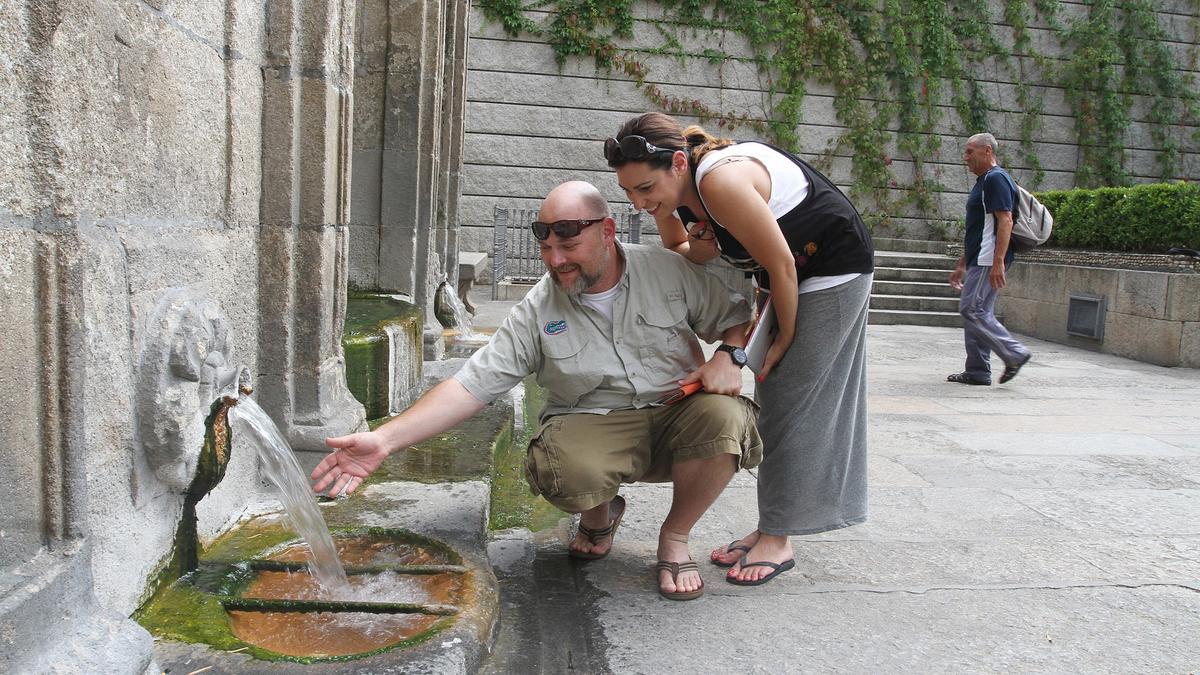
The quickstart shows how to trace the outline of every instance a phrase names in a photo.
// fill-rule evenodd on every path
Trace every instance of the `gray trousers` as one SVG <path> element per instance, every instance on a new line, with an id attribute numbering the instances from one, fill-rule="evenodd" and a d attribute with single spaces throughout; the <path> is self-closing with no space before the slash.
<path id="1" fill-rule="evenodd" d="M 986 266 L 968 265 L 960 298 L 959 311 L 964 321 L 964 339 L 966 354 L 965 374 L 972 379 L 990 381 L 991 377 L 990 357 L 992 352 L 996 353 L 1007 366 L 1021 363 L 1029 354 L 1029 350 L 1012 336 L 996 318 L 994 312 L 995 303 L 998 294 L 989 281 L 990 267 Z"/>

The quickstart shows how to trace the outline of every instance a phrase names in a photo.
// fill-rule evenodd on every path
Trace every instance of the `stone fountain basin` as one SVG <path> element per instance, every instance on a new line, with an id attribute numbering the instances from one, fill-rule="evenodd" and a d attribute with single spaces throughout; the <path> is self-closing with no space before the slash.
<path id="1" fill-rule="evenodd" d="M 286 538 L 290 533 L 277 518 L 262 522 L 252 521 L 214 544 L 198 571 L 161 590 L 135 617 L 156 636 L 184 642 L 205 644 L 222 651 L 245 653 L 259 660 L 312 662 L 357 659 L 416 645 L 454 625 L 472 597 L 473 572 L 460 555 L 444 543 L 406 531 L 381 528 L 336 529 L 332 533 L 350 583 L 350 596 L 330 598 L 307 572 L 304 543 Z"/>

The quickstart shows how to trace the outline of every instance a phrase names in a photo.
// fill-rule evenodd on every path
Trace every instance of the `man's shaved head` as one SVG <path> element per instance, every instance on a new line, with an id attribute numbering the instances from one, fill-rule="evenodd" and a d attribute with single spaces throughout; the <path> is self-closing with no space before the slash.
<path id="1" fill-rule="evenodd" d="M 590 183 L 582 181 L 569 181 L 556 186 L 546 197 L 539 212 L 539 220 L 546 222 L 568 219 L 591 219 L 609 217 L 611 213 L 607 202 L 598 189 Z"/>

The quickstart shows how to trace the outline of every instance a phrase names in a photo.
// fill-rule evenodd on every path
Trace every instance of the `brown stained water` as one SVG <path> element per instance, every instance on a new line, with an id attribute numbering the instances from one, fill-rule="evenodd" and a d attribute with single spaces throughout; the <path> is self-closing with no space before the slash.
<path id="1" fill-rule="evenodd" d="M 283 655 L 301 657 L 346 656 L 379 650 L 427 630 L 444 617 L 419 615 L 334 612 L 305 613 L 229 611 L 232 629 L 239 639 Z"/>
<path id="2" fill-rule="evenodd" d="M 378 650 L 416 636 L 446 618 L 439 616 L 359 612 L 276 612 L 230 611 L 231 629 L 239 639 L 281 654 L 304 657 L 346 656 Z M 464 580 L 463 575 L 447 573 L 428 575 L 400 574 L 393 571 L 349 576 L 349 590 L 337 599 L 374 602 L 457 605 L 462 601 Z M 368 535 L 338 537 L 336 543 L 340 557 L 349 566 L 438 565 L 452 563 L 445 554 L 426 547 Z M 323 589 L 311 576 L 302 572 L 261 571 L 239 596 L 249 599 L 312 600 L 324 598 Z M 273 560 L 296 562 L 306 559 L 304 547 L 298 544 L 288 546 L 268 557 Z"/>
<path id="3" fill-rule="evenodd" d="M 419 545 L 371 535 L 342 535 L 333 541 L 337 555 L 344 565 L 355 566 L 376 565 L 405 566 L 452 564 L 442 552 Z M 268 556 L 267 559 L 289 562 L 301 562 L 306 559 L 307 551 L 302 543 L 292 543 Z"/>

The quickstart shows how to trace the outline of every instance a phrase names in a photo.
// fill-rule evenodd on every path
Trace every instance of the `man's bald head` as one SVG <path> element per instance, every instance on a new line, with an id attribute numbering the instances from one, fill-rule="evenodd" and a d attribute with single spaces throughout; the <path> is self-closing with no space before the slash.
<path id="1" fill-rule="evenodd" d="M 556 186 L 545 198 L 539 212 L 539 221 L 552 222 L 560 220 L 606 218 L 612 216 L 607 201 L 594 185 L 583 181 L 569 181 Z"/>

